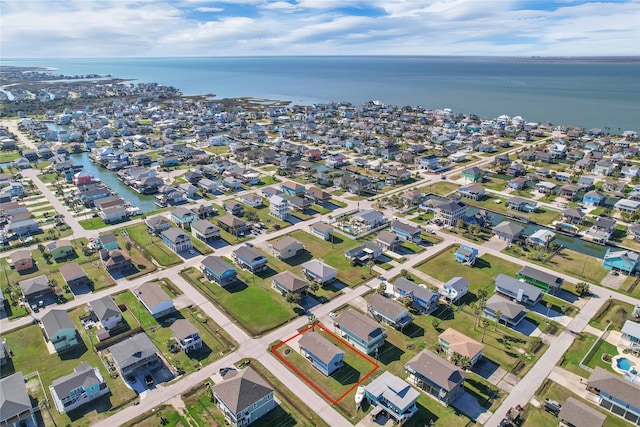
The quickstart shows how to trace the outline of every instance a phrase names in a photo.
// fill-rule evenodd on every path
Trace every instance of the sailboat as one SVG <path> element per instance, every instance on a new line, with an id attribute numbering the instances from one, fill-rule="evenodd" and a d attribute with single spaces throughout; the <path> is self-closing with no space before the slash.
<path id="1" fill-rule="evenodd" d="M 355 401 L 357 408 L 361 404 L 364 398 L 365 388 L 362 386 L 358 386 L 355 396 Z"/>

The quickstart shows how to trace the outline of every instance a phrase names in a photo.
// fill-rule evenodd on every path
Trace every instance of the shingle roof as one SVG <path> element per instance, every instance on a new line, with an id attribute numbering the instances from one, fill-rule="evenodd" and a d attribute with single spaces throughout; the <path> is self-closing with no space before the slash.
<path id="1" fill-rule="evenodd" d="M 22 291 L 25 296 L 43 291 L 47 291 L 49 287 L 49 283 L 47 278 L 44 274 L 39 276 L 24 280 L 19 282 L 19 286 L 21 287 Z"/>
<path id="2" fill-rule="evenodd" d="M 563 279 L 559 277 L 554 275 L 534 268 L 529 266 L 524 266 L 519 270 L 517 274 L 525 276 L 542 282 L 547 284 L 551 286 L 558 286 L 563 283 Z"/>
<path id="3" fill-rule="evenodd" d="M 224 261 L 221 257 L 217 256 L 207 256 L 201 261 L 202 265 L 209 269 L 218 276 L 222 275 L 225 271 L 230 270 L 235 270 L 231 265 Z"/>
<path id="4" fill-rule="evenodd" d="M 171 301 L 172 299 L 159 285 L 153 282 L 146 282 L 136 288 L 134 292 L 140 300 L 144 302 L 146 306 L 152 309 L 163 302 L 167 301 Z"/>
<path id="5" fill-rule="evenodd" d="M 397 319 L 401 314 L 407 310 L 403 305 L 393 300 L 376 293 L 375 293 L 367 299 L 367 303 L 378 312 L 382 314 L 386 317 L 392 319 Z"/>
<path id="6" fill-rule="evenodd" d="M 187 319 L 177 319 L 172 323 L 170 327 L 173 333 L 174 337 L 180 340 L 188 337 L 191 335 L 198 333 L 198 329 Z"/>
<path id="7" fill-rule="evenodd" d="M 165 237 L 170 240 L 170 241 L 175 243 L 179 238 L 185 238 L 185 237 L 190 239 L 190 237 L 187 233 L 180 229 L 175 227 L 173 227 L 166 230 L 162 231 L 162 236 Z"/>
<path id="8" fill-rule="evenodd" d="M 17 372 L 0 380 L 0 412 L 2 419 L 8 419 L 30 409 L 31 407 L 31 402 L 26 387 L 22 372 Z"/>
<path id="9" fill-rule="evenodd" d="M 148 336 L 144 333 L 140 333 L 109 347 L 110 354 L 120 369 L 123 370 L 132 365 L 147 358 L 152 355 L 157 353 L 158 350 Z"/>
<path id="10" fill-rule="evenodd" d="M 308 288 L 309 286 L 308 282 L 287 270 L 272 277 L 272 280 L 277 283 L 291 292 L 297 292 L 304 289 Z"/>
<path id="11" fill-rule="evenodd" d="M 515 236 L 519 234 L 524 230 L 522 226 L 513 222 L 508 221 L 504 221 L 499 224 L 493 228 L 494 232 L 499 232 L 511 236 Z"/>
<path id="12" fill-rule="evenodd" d="M 398 239 L 397 235 L 391 232 L 384 230 L 377 234 L 377 240 L 378 240 L 384 243 L 390 244 L 397 240 Z"/>
<path id="13" fill-rule="evenodd" d="M 407 293 L 411 293 L 416 298 L 418 298 L 424 301 L 429 301 L 435 294 L 435 293 L 412 282 L 404 278 L 400 277 L 393 282 L 393 286 Z"/>
<path id="14" fill-rule="evenodd" d="M 602 427 L 607 416 L 598 411 L 587 404 L 580 401 L 572 397 L 568 397 L 561 409 L 558 415 L 559 420 L 564 421 L 564 423 L 582 427 Z"/>
<path id="15" fill-rule="evenodd" d="M 261 399 L 269 395 L 273 390 L 262 377 L 251 368 L 249 367 L 237 374 L 233 371 L 229 372 L 224 380 L 220 383 L 215 385 L 213 389 L 218 398 L 234 413 L 238 413 L 254 404 Z"/>
<path id="16" fill-rule="evenodd" d="M 192 230 L 196 230 L 202 233 L 206 233 L 208 228 L 210 232 L 211 231 L 219 230 L 219 228 L 208 220 L 197 220 L 191 224 L 191 228 Z"/>
<path id="17" fill-rule="evenodd" d="M 596 367 L 587 381 L 588 386 L 604 391 L 610 395 L 628 404 L 637 408 L 640 408 L 640 385 L 637 385 L 599 367 Z"/>
<path id="18" fill-rule="evenodd" d="M 366 391 L 379 399 L 383 398 L 398 408 L 402 410 L 406 409 L 417 400 L 420 395 L 418 391 L 413 388 L 405 381 L 385 370 L 385 372 L 365 387 Z"/>
<path id="19" fill-rule="evenodd" d="M 540 289 L 534 286 L 511 277 L 503 274 L 499 274 L 496 278 L 495 282 L 496 288 L 501 288 L 509 291 L 516 295 L 521 289 L 527 297 L 531 300 L 537 300 L 542 293 Z"/>
<path id="20" fill-rule="evenodd" d="M 427 350 L 423 350 L 407 363 L 406 366 L 411 368 L 418 373 L 449 392 L 465 379 L 466 373 L 451 363 L 439 356 Z"/>
<path id="21" fill-rule="evenodd" d="M 87 276 L 85 272 L 79 264 L 75 262 L 70 262 L 72 263 L 67 263 L 61 266 L 59 270 L 64 280 L 68 282 L 68 281 Z"/>
<path id="22" fill-rule="evenodd" d="M 298 342 L 299 346 L 315 356 L 321 361 L 327 364 L 338 354 L 345 354 L 337 346 L 321 335 L 313 331 L 309 331 L 302 335 Z"/>
<path id="23" fill-rule="evenodd" d="M 366 342 L 380 335 L 385 333 L 381 326 L 374 321 L 352 309 L 349 309 L 341 314 L 335 321 L 340 327 L 348 330 Z"/>
<path id="24" fill-rule="evenodd" d="M 286 236 L 272 244 L 272 248 L 277 251 L 280 252 L 292 245 L 302 245 L 302 243 L 296 239 L 290 236 Z"/>
<path id="25" fill-rule="evenodd" d="M 122 312 L 121 311 L 109 295 L 103 297 L 96 300 L 90 302 L 91 309 L 99 321 L 103 320 L 118 314 Z"/>
<path id="26" fill-rule="evenodd" d="M 75 326 L 66 311 L 62 310 L 53 309 L 43 315 L 41 319 L 42 325 L 45 331 L 49 337 L 55 336 L 57 332 L 63 329 L 74 329 L 75 331 Z"/>
<path id="27" fill-rule="evenodd" d="M 448 343 L 449 343 L 449 350 L 471 358 L 475 357 L 479 352 L 483 351 L 484 347 L 483 345 L 452 328 L 448 328 L 438 337 Z"/>
<path id="28" fill-rule="evenodd" d="M 486 301 L 486 308 L 493 310 L 494 312 L 501 311 L 502 315 L 510 319 L 515 319 L 519 314 L 526 310 L 520 305 L 512 302 L 511 301 L 496 294 L 495 294 Z"/>
<path id="29" fill-rule="evenodd" d="M 302 268 L 320 277 L 323 277 L 330 274 L 337 274 L 337 270 L 334 268 L 317 259 L 313 259 L 301 265 Z"/>
<path id="30" fill-rule="evenodd" d="M 86 362 L 82 362 L 75 368 L 73 373 L 56 379 L 53 381 L 52 386 L 56 392 L 57 396 L 61 399 L 67 396 L 70 396 L 70 392 L 82 386 L 85 390 L 91 386 L 103 382 L 104 380 L 97 377 L 93 367 Z"/>

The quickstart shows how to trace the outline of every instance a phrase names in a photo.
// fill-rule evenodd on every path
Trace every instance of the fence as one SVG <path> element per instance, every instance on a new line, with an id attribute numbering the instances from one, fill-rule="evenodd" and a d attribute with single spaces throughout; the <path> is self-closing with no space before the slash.
<path id="1" fill-rule="evenodd" d="M 589 372 L 593 372 L 593 369 L 589 367 L 585 364 L 585 360 L 590 360 L 590 359 L 602 340 L 606 340 L 609 334 L 608 330 L 611 325 L 611 322 L 609 322 L 602 333 L 594 343 L 589 350 L 582 359 L 579 364 L 581 368 L 586 370 Z"/>

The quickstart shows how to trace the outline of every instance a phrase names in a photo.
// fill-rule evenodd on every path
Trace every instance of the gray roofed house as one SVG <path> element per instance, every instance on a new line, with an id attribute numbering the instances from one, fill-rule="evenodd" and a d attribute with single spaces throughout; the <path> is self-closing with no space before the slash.
<path id="1" fill-rule="evenodd" d="M 374 408 L 371 414 L 372 417 L 383 411 L 387 414 L 398 424 L 402 424 L 412 417 L 417 411 L 416 402 L 420 395 L 420 393 L 403 380 L 387 371 L 384 371 L 381 375 L 365 386 L 365 396 Z"/>
<path id="2" fill-rule="evenodd" d="M 378 323 L 363 315 L 353 309 L 349 309 L 338 316 L 335 320 L 335 325 L 341 332 L 344 339 L 348 342 L 367 354 L 371 354 L 384 344 L 387 335 L 385 330 Z"/>
<path id="3" fill-rule="evenodd" d="M 228 263 L 224 261 L 221 257 L 215 256 L 206 256 L 201 262 L 201 268 L 207 278 L 214 281 L 214 282 L 223 287 L 236 281 L 237 274 L 236 270 Z"/>
<path id="4" fill-rule="evenodd" d="M 501 315 L 499 320 L 509 327 L 516 327 L 525 316 L 527 312 L 521 305 L 513 302 L 499 295 L 495 294 L 486 301 L 483 313 L 486 317 L 496 321 L 496 313 L 500 311 Z"/>
<path id="5" fill-rule="evenodd" d="M 386 230 L 383 230 L 378 233 L 376 240 L 376 243 L 381 246 L 383 250 L 395 251 L 402 243 L 399 238 L 397 234 L 391 232 Z"/>
<path id="6" fill-rule="evenodd" d="M 111 297 L 108 295 L 93 301 L 88 304 L 91 311 L 95 319 L 101 324 L 104 329 L 110 330 L 116 328 L 122 320 L 122 313 Z"/>
<path id="7" fill-rule="evenodd" d="M 215 225 L 209 221 L 200 219 L 196 221 L 191 224 L 191 231 L 195 237 L 201 240 L 206 242 L 210 240 L 219 239 L 220 237 L 220 228 Z"/>
<path id="8" fill-rule="evenodd" d="M 464 218 L 466 211 L 467 205 L 459 200 L 455 199 L 451 200 L 447 200 L 434 203 L 433 209 L 435 213 L 434 217 L 436 221 L 442 221 L 445 225 L 452 226 L 456 226 L 457 220 Z"/>
<path id="9" fill-rule="evenodd" d="M 82 340 L 78 336 L 75 326 L 66 311 L 53 309 L 42 316 L 41 323 L 46 336 L 58 353 L 68 350 L 77 345 L 81 344 Z"/>
<path id="10" fill-rule="evenodd" d="M 369 313 L 377 320 L 390 325 L 396 328 L 402 328 L 412 323 L 413 319 L 408 313 L 408 309 L 401 304 L 380 294 L 375 293 L 367 299 L 367 308 Z"/>
<path id="11" fill-rule="evenodd" d="M 545 292 L 555 294 L 562 284 L 565 281 L 560 277 L 529 266 L 524 266 L 516 273 L 516 277 L 520 280 L 523 280 L 528 283 L 539 288 Z"/>
<path id="12" fill-rule="evenodd" d="M 158 355 L 158 350 L 153 343 L 145 333 L 140 333 L 132 336 L 120 342 L 109 347 L 110 354 L 118 370 L 123 377 L 136 370 L 141 369 L 161 361 Z"/>
<path id="13" fill-rule="evenodd" d="M 21 372 L 17 372 L 4 378 L 0 379 L 0 424 L 4 426 L 7 425 L 20 425 L 20 420 L 26 420 L 30 418 L 33 425 L 38 425 L 34 416 L 34 412 L 40 408 L 32 407 L 31 400 L 27 390 L 25 380 Z"/>
<path id="14" fill-rule="evenodd" d="M 453 277 L 442 286 L 439 291 L 440 296 L 448 303 L 454 303 L 464 296 L 468 291 L 469 286 L 469 282 L 465 278 L 461 277 Z"/>
<path id="15" fill-rule="evenodd" d="M 187 232 L 182 229 L 174 227 L 169 228 L 169 229 L 162 231 L 161 236 L 163 243 L 172 250 L 177 253 L 193 249 L 192 248 L 192 241 L 190 236 Z"/>
<path id="16" fill-rule="evenodd" d="M 587 400 L 595 401 L 599 406 L 612 412 L 624 418 L 632 423 L 640 424 L 640 386 L 624 379 L 620 376 L 612 373 L 596 365 L 587 382 L 586 393 Z"/>
<path id="17" fill-rule="evenodd" d="M 364 265 L 368 262 L 376 259 L 382 255 L 382 247 L 373 242 L 369 241 L 364 241 L 362 244 L 348 250 L 345 253 L 346 258 L 350 260 L 353 264 L 358 265 Z"/>
<path id="18" fill-rule="evenodd" d="M 337 270 L 334 268 L 317 259 L 313 259 L 301 265 L 302 271 L 307 278 L 318 283 L 322 286 L 326 283 L 332 282 L 337 276 Z"/>
<path id="19" fill-rule="evenodd" d="M 202 347 L 202 340 L 196 327 L 187 319 L 177 319 L 170 326 L 174 337 L 181 349 L 186 353 L 198 349 Z"/>
<path id="20" fill-rule="evenodd" d="M 270 245 L 273 252 L 273 255 L 282 260 L 287 259 L 293 257 L 297 255 L 299 251 L 305 250 L 305 245 L 298 240 L 290 236 L 285 236 L 276 242 Z"/>
<path id="21" fill-rule="evenodd" d="M 49 388 L 56 408 L 59 413 L 69 412 L 102 396 L 108 393 L 109 389 L 98 368 L 94 368 L 85 362 L 81 362 L 74 370 L 71 374 L 55 379 Z"/>
<path id="22" fill-rule="evenodd" d="M 405 369 L 409 374 L 408 381 L 427 393 L 427 394 L 446 406 L 452 403 L 463 391 L 463 384 L 467 373 L 445 359 L 427 350 L 423 350 L 413 358 L 405 365 Z"/>
<path id="23" fill-rule="evenodd" d="M 332 226 L 329 225 L 322 222 L 316 222 L 310 226 L 310 233 L 325 240 L 329 240 L 334 230 Z"/>
<path id="24" fill-rule="evenodd" d="M 159 233 L 170 228 L 171 226 L 171 221 L 162 215 L 157 216 L 145 219 L 145 223 L 149 229 L 155 233 Z"/>
<path id="25" fill-rule="evenodd" d="M 305 357 L 309 358 L 315 367 L 326 375 L 329 376 L 343 365 L 344 352 L 339 347 L 328 340 L 318 333 L 313 331 L 303 333 L 298 342 L 301 352 Z"/>
<path id="26" fill-rule="evenodd" d="M 516 223 L 508 221 L 504 221 L 499 224 L 493 228 L 493 234 L 501 240 L 511 243 L 516 240 L 520 238 L 524 229 L 522 226 Z"/>
<path id="27" fill-rule="evenodd" d="M 400 277 L 393 282 L 393 293 L 395 298 L 399 299 L 407 297 L 411 298 L 413 302 L 413 307 L 422 311 L 428 314 L 434 311 L 437 307 L 439 297 L 438 294 L 431 291 L 425 286 L 420 286 L 404 278 Z"/>
<path id="28" fill-rule="evenodd" d="M 223 381 L 213 386 L 213 394 L 218 407 L 224 415 L 226 421 L 233 426 L 246 426 L 267 413 L 275 407 L 273 388 L 255 371 L 250 367 L 248 367 L 239 372 L 235 371 L 231 371 L 227 373 Z"/>
<path id="29" fill-rule="evenodd" d="M 309 283 L 305 280 L 299 277 L 293 273 L 287 270 L 286 270 L 272 277 L 272 288 L 279 292 L 283 296 L 290 292 L 295 293 L 302 293 L 309 288 Z"/>
<path id="30" fill-rule="evenodd" d="M 235 236 L 235 235 L 239 235 L 247 231 L 249 227 L 247 223 L 241 219 L 233 215 L 225 215 L 217 218 L 217 224 L 219 227 Z"/>
<path id="31" fill-rule="evenodd" d="M 621 330 L 622 334 L 620 340 L 620 345 L 625 348 L 631 351 L 636 351 L 640 350 L 640 323 L 635 322 L 631 320 L 626 320 Z"/>
<path id="32" fill-rule="evenodd" d="M 175 307 L 172 299 L 156 282 L 146 282 L 136 288 L 133 292 L 139 300 L 156 319 L 175 311 Z"/>
<path id="33" fill-rule="evenodd" d="M 18 283 L 22 291 L 24 297 L 28 300 L 28 299 L 37 298 L 45 295 L 49 295 L 53 293 L 53 288 L 49 287 L 49 281 L 45 275 L 41 275 L 33 278 L 23 280 Z"/>
<path id="34" fill-rule="evenodd" d="M 503 274 L 499 274 L 495 280 L 496 293 L 497 292 L 517 301 L 522 304 L 529 305 L 535 305 L 540 299 L 542 295 L 542 291 L 538 287 Z"/>
<path id="35" fill-rule="evenodd" d="M 67 285 L 71 287 L 84 285 L 88 283 L 88 277 L 83 269 L 79 264 L 75 262 L 70 262 L 72 263 L 67 263 L 61 266 L 59 270 L 61 274 Z"/>
<path id="36" fill-rule="evenodd" d="M 572 397 L 568 397 L 561 409 L 558 416 L 560 423 L 570 427 L 602 427 L 606 419 L 606 415 L 600 412 L 588 405 Z"/>

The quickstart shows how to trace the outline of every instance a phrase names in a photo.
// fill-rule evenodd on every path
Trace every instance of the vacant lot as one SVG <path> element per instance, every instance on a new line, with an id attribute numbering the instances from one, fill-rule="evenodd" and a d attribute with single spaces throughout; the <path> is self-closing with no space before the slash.
<path id="1" fill-rule="evenodd" d="M 145 252 L 152 256 L 159 264 L 166 267 L 176 265 L 183 262 L 181 258 L 165 245 L 160 238 L 149 233 L 148 228 L 143 222 L 130 227 L 126 227 L 126 231 L 138 247 L 140 247 L 140 250 Z"/>

